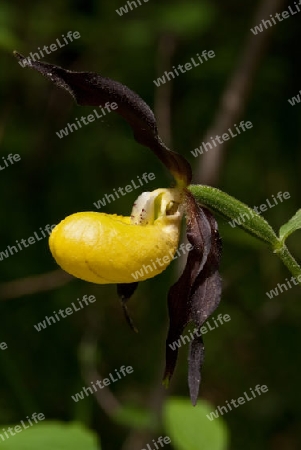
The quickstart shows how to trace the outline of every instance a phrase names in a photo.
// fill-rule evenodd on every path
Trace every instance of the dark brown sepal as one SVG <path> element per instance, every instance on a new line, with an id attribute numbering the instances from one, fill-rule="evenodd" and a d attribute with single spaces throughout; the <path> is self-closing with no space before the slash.
<path id="1" fill-rule="evenodd" d="M 192 323 L 196 326 L 195 336 L 190 344 L 188 378 L 191 401 L 196 404 L 201 378 L 201 369 L 204 357 L 204 346 L 200 330 L 203 324 L 218 306 L 221 296 L 221 279 L 218 271 L 221 254 L 221 240 L 218 233 L 217 223 L 209 210 L 198 205 L 193 196 L 187 193 L 187 238 L 193 247 L 189 252 L 185 268 L 179 280 L 171 287 L 168 297 L 168 303 L 170 323 L 166 344 L 166 365 L 164 377 L 164 381 L 167 385 L 173 374 L 176 364 L 178 352 L 178 347 L 174 342 L 179 342 L 182 334 L 187 324 Z"/>
<path id="2" fill-rule="evenodd" d="M 79 105 L 94 106 L 104 106 L 108 102 L 110 103 L 115 102 L 118 106 L 115 112 L 123 117 L 131 127 L 136 141 L 142 145 L 149 147 L 172 174 L 176 180 L 181 182 L 184 186 L 188 186 L 192 178 L 192 173 L 190 165 L 186 159 L 181 155 L 167 148 L 158 135 L 157 124 L 154 114 L 150 107 L 133 91 L 126 86 L 116 81 L 92 72 L 79 72 L 66 70 L 58 66 L 43 62 L 31 60 L 26 66 L 39 72 L 57 86 L 67 91 L 76 101 Z M 24 56 L 15 51 L 14 55 L 20 61 L 24 60 Z"/>

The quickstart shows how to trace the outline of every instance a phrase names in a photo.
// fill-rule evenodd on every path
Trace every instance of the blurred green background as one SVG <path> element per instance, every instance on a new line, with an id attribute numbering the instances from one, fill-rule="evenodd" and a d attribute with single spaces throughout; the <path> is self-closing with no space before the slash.
<path id="1" fill-rule="evenodd" d="M 71 70 L 93 71 L 122 82 L 135 91 L 154 109 L 162 138 L 175 150 L 183 154 L 193 166 L 195 183 L 208 183 L 221 189 L 253 207 L 265 202 L 280 191 L 288 191 L 292 197 L 263 214 L 276 230 L 300 208 L 300 139 L 301 105 L 291 106 L 287 100 L 299 92 L 301 85 L 298 45 L 300 41 L 300 13 L 255 36 L 249 30 L 275 11 L 281 12 L 289 4 L 280 1 L 240 2 L 236 0 L 214 1 L 149 1 L 121 16 L 115 11 L 126 3 L 116 0 L 16 1 L 0 3 L 0 96 L 1 100 L 0 123 L 1 162 L 9 153 L 20 154 L 22 160 L 0 171 L 1 207 L 1 251 L 49 224 L 55 224 L 71 213 L 96 209 L 93 203 L 146 172 L 157 175 L 145 190 L 171 186 L 172 179 L 152 153 L 134 141 L 131 130 L 119 116 L 111 114 L 61 139 L 55 133 L 77 117 L 90 115 L 94 107 L 77 107 L 71 97 L 34 72 L 19 65 L 11 53 L 14 49 L 27 56 L 41 47 L 52 44 L 70 30 L 79 32 L 81 37 L 43 59 Z M 295 287 L 270 300 L 265 293 L 291 276 L 278 259 L 253 238 L 219 219 L 219 225 L 224 247 L 221 268 L 224 287 L 221 305 L 215 313 L 230 314 L 231 321 L 205 335 L 206 354 L 200 397 L 208 403 L 211 411 L 259 384 L 268 386 L 269 392 L 223 416 L 230 438 L 213 445 L 214 432 L 201 444 L 211 426 L 209 419 L 194 420 L 197 409 L 184 407 L 177 429 L 172 432 L 166 416 L 172 397 L 188 398 L 187 375 L 187 346 L 182 347 L 176 372 L 168 392 L 161 385 L 168 318 L 166 297 L 169 287 L 177 278 L 185 261 L 175 261 L 162 275 L 141 284 L 128 305 L 139 331 L 138 335 L 131 332 L 124 319 L 114 286 L 99 286 L 64 276 L 53 260 L 45 238 L 1 262 L 0 306 L 1 342 L 7 342 L 7 350 L 0 350 L 0 422 L 3 427 L 18 423 L 36 411 L 45 414 L 47 421 L 79 422 L 98 435 L 103 449 L 139 450 L 161 435 L 170 435 L 172 442 L 169 447 L 176 450 L 194 450 L 192 444 L 180 443 L 170 434 L 188 430 L 196 449 L 291 450 L 301 448 L 301 427 L 300 352 L 301 330 L 300 287 Z M 207 154 L 194 158 L 191 153 L 219 123 L 229 123 L 229 127 L 241 120 L 253 122 L 252 129 Z M 132 365 L 135 372 L 101 393 L 101 399 L 90 396 L 75 404 L 71 397 L 99 375 L 103 377 L 123 365 Z M 203 50 L 214 50 L 216 57 L 157 89 L 153 81 L 175 65 L 184 64 Z M 65 308 L 85 294 L 96 296 L 97 302 L 40 332 L 33 326 L 61 308 Z M 128 215 L 141 188 L 109 204 L 103 211 Z M 301 256 L 301 247 L 298 232 L 288 239 L 288 246 L 297 259 Z M 53 448 L 66 448 L 54 443 Z"/>

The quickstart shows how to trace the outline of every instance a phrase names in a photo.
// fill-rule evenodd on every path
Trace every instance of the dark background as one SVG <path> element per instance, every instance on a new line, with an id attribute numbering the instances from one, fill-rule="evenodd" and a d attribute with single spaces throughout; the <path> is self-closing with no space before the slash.
<path id="1" fill-rule="evenodd" d="M 73 212 L 95 210 L 94 202 L 146 172 L 153 172 L 157 177 L 145 190 L 171 186 L 171 177 L 150 151 L 135 142 L 130 129 L 118 115 L 111 114 L 60 140 L 55 133 L 80 116 L 87 116 L 95 108 L 76 106 L 71 97 L 31 70 L 22 69 L 11 53 L 15 49 L 27 56 L 42 46 L 51 44 L 70 30 L 80 32 L 81 38 L 49 55 L 46 60 L 71 70 L 94 71 L 124 83 L 139 94 L 155 111 L 161 135 L 165 142 L 188 159 L 194 170 L 194 183 L 214 185 L 253 207 L 287 190 L 292 197 L 263 215 L 276 230 L 300 208 L 300 137 L 301 105 L 291 106 L 287 101 L 301 90 L 299 47 L 301 12 L 255 36 L 249 30 L 271 14 L 282 11 L 289 5 L 284 1 L 150 1 L 120 17 L 115 10 L 125 4 L 121 1 L 19 1 L 0 3 L 0 133 L 1 157 L 18 152 L 22 160 L 0 172 L 1 208 L 1 252 L 21 238 L 27 238 L 47 224 L 55 224 Z M 7 343 L 8 349 L 0 352 L 0 424 L 17 423 L 32 411 L 43 412 L 49 420 L 71 421 L 78 420 L 99 433 L 104 449 L 138 450 L 161 432 L 149 425 L 151 415 L 157 416 L 167 395 L 188 396 L 187 379 L 187 346 L 183 346 L 175 376 L 166 395 L 161 385 L 166 332 L 168 323 L 166 297 L 169 288 L 181 271 L 176 261 L 160 276 L 142 283 L 130 303 L 130 309 L 140 333 L 135 336 L 125 322 L 114 286 L 100 286 L 67 277 L 57 268 L 45 239 L 0 262 L 1 268 L 0 340 Z M 268 385 L 269 392 L 224 416 L 231 438 L 230 449 L 300 449 L 301 401 L 300 386 L 300 287 L 295 287 L 270 300 L 265 293 L 291 276 L 275 255 L 255 239 L 219 220 L 224 248 L 221 269 L 224 287 L 221 305 L 216 313 L 230 314 L 232 321 L 205 335 L 206 357 L 200 395 L 215 407 L 260 384 Z M 133 366 L 135 372 L 111 387 L 113 396 L 74 403 L 70 397 L 87 384 L 91 371 L 96 370 L 104 377 L 124 364 Z M 190 152 L 212 135 L 221 134 L 241 120 L 252 121 L 252 129 L 204 155 L 194 158 Z M 60 308 L 65 308 L 85 294 L 97 296 L 96 303 L 39 333 L 32 326 Z M 203 50 L 214 50 L 216 57 L 159 88 L 152 81 L 174 65 L 184 64 Z M 116 400 L 123 405 L 143 409 L 147 426 L 139 430 L 134 419 L 123 425 L 116 418 Z M 107 206 L 105 212 L 128 215 L 139 192 L 135 191 Z M 288 246 L 297 259 L 301 254 L 298 232 L 288 239 Z"/>

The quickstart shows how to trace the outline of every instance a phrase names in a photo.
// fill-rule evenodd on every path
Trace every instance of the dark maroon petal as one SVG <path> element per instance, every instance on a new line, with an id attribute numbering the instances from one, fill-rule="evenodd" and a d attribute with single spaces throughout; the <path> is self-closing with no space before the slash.
<path id="1" fill-rule="evenodd" d="M 190 344 L 188 363 L 189 367 L 188 378 L 188 383 L 191 401 L 194 406 L 196 405 L 198 396 L 201 379 L 201 373 L 200 368 L 202 367 L 204 359 L 204 354 L 205 350 L 202 336 L 196 336 Z"/>
<path id="2" fill-rule="evenodd" d="M 221 240 L 218 233 L 218 226 L 216 221 L 212 215 L 207 209 L 203 208 L 203 210 L 210 224 L 211 230 L 211 242 L 210 251 L 203 269 L 199 274 L 194 284 L 191 294 L 191 306 L 190 317 L 198 327 L 201 327 L 208 317 L 212 314 L 219 304 L 222 290 L 221 281 L 218 270 L 219 268 L 222 247 Z"/>
<path id="3" fill-rule="evenodd" d="M 204 279 L 198 277 L 195 284 L 197 285 L 196 289 L 191 298 L 191 319 L 199 330 L 207 319 L 214 311 L 220 303 L 221 293 L 221 279 L 218 270 Z M 199 340 L 201 336 L 194 339 L 191 343 L 188 367 L 188 372 L 189 388 L 191 400 L 194 406 L 196 404 L 201 380 L 201 372 L 204 355 L 204 345 L 202 340 Z"/>
<path id="4" fill-rule="evenodd" d="M 197 400 L 201 378 L 201 369 L 204 357 L 204 346 L 200 330 L 203 324 L 219 304 L 221 296 L 221 279 L 218 271 L 221 255 L 221 242 L 218 232 L 217 222 L 208 210 L 199 206 L 194 199 L 188 198 L 188 213 L 187 236 L 194 248 L 189 252 L 185 269 L 179 280 L 170 289 L 168 301 L 170 324 L 166 345 L 166 365 L 164 377 L 166 385 L 171 377 L 175 368 L 178 354 L 178 347 L 173 344 L 179 340 L 187 324 L 192 322 L 196 326 L 194 338 L 190 343 L 188 379 L 191 400 L 194 406 Z"/>
<path id="5" fill-rule="evenodd" d="M 172 350 L 174 342 L 178 341 L 185 327 L 191 319 L 191 308 L 192 310 L 191 298 L 196 279 L 205 265 L 211 246 L 211 226 L 204 212 L 197 204 L 192 196 L 187 197 L 189 212 L 193 211 L 188 218 L 187 227 L 187 237 L 193 248 L 189 251 L 185 268 L 178 281 L 170 288 L 168 296 L 168 304 L 170 324 L 166 344 L 166 365 L 164 377 L 166 385 L 172 376 L 177 361 L 178 349 Z"/>
<path id="6" fill-rule="evenodd" d="M 108 102 L 113 102 L 117 103 L 118 107 L 115 112 L 122 116 L 129 124 L 133 130 L 134 136 L 137 142 L 150 148 L 173 175 L 176 179 L 181 180 L 186 186 L 190 184 L 192 177 L 191 167 L 187 160 L 181 155 L 167 148 L 158 135 L 157 125 L 155 117 L 153 112 L 147 104 L 134 92 L 126 86 L 116 81 L 91 72 L 78 72 L 67 70 L 51 64 L 38 61 L 31 61 L 31 64 L 25 66 L 36 70 L 59 87 L 64 89 L 71 94 L 79 105 L 96 106 L 103 106 Z M 21 62 L 25 57 L 15 51 L 14 54 Z"/>

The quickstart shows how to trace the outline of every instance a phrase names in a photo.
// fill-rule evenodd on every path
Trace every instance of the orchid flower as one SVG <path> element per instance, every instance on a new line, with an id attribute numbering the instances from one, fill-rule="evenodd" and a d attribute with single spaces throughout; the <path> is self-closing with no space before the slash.
<path id="1" fill-rule="evenodd" d="M 219 304 L 221 295 L 221 279 L 218 271 L 221 253 L 221 242 L 216 221 L 210 211 L 199 204 L 189 189 L 192 176 L 190 164 L 183 156 L 167 148 L 159 136 L 154 114 L 147 104 L 132 90 L 118 82 L 91 72 L 74 72 L 44 62 L 32 61 L 29 67 L 35 69 L 58 86 L 69 92 L 79 105 L 103 106 L 108 102 L 115 102 L 118 106 L 116 113 L 120 114 L 132 128 L 135 140 L 140 144 L 151 149 L 175 178 L 175 188 L 158 188 L 152 192 L 144 192 L 136 200 L 128 217 L 96 212 L 81 212 L 70 215 L 57 225 L 52 232 L 49 242 L 52 254 L 57 263 L 62 269 L 76 277 L 89 282 L 101 284 L 116 284 L 128 321 L 132 324 L 127 312 L 125 303 L 135 291 L 138 283 L 133 277 L 143 266 L 159 259 L 163 263 L 155 266 L 155 270 L 142 275 L 138 281 L 153 277 L 166 269 L 176 252 L 178 247 L 182 218 L 186 216 L 188 242 L 191 244 L 184 270 L 178 281 L 170 289 L 168 295 L 168 306 L 170 323 L 166 343 L 166 364 L 164 376 L 164 384 L 168 385 L 175 369 L 178 350 L 172 350 L 171 344 L 179 338 L 188 324 L 193 323 L 199 332 L 190 343 L 188 382 L 192 404 L 196 405 L 201 378 L 201 369 L 204 357 L 204 346 L 202 337 L 199 331 L 203 324 Z M 24 57 L 15 51 L 15 56 L 21 61 Z"/>

